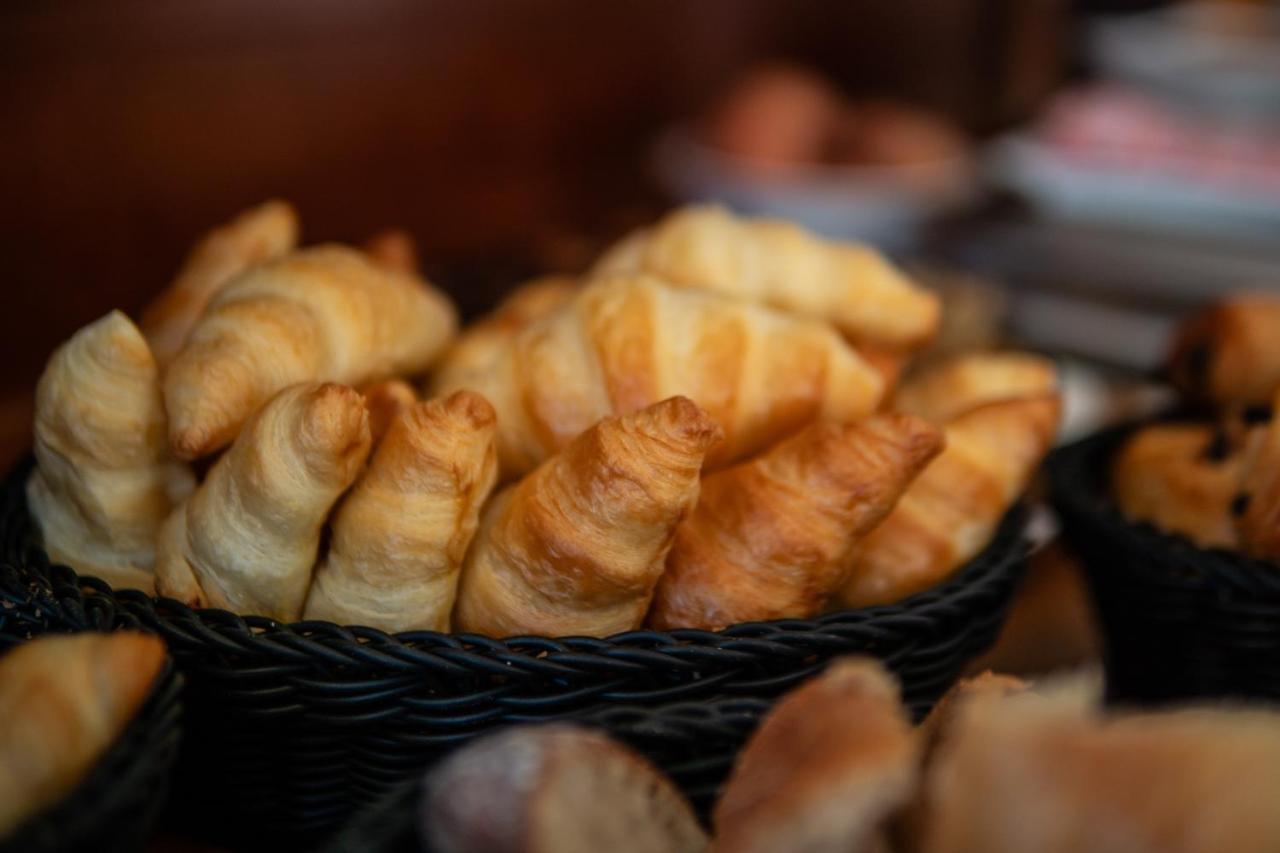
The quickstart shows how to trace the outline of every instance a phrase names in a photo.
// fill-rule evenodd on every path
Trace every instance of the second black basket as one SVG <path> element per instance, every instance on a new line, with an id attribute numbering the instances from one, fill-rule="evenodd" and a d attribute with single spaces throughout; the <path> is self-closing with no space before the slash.
<path id="1" fill-rule="evenodd" d="M 310 621 L 291 625 L 214 610 L 194 611 L 176 602 L 119 590 L 50 563 L 36 541 L 23 494 L 24 465 L 12 474 L 0 499 L 0 533 L 3 549 L 0 594 L 25 623 L 60 625 L 63 629 L 139 627 L 162 635 L 186 679 L 187 743 L 180 775 L 180 795 L 204 814 L 220 814 L 218 829 L 239 840 L 241 827 L 255 837 L 316 835 L 335 828 L 355 809 L 410 778 L 446 749 L 500 725 L 522 721 L 587 717 L 630 707 L 654 708 L 715 699 L 771 699 L 822 668 L 834 657 L 855 652 L 877 656 L 900 678 L 906 702 L 918 711 L 927 708 L 996 637 L 1026 553 L 1023 507 L 1009 512 L 987 549 L 945 582 L 895 605 L 833 613 L 816 619 L 739 624 L 722 631 L 634 631 L 604 639 L 525 637 L 498 640 L 474 635 L 418 632 L 395 635 Z M 648 753 L 660 751 L 663 734 L 656 728 Z M 707 751 L 711 761 L 725 761 L 723 748 Z"/>
<path id="2" fill-rule="evenodd" d="M 1280 700 L 1280 568 L 1225 551 L 1199 548 L 1188 540 L 1124 518 L 1108 496 L 1111 457 L 1134 428 L 1121 426 L 1056 451 L 1048 462 L 1054 504 L 1061 517 L 1068 543 L 1081 559 L 1096 601 L 1104 635 L 1109 699 L 1122 702 L 1155 703 L 1199 697 Z"/>

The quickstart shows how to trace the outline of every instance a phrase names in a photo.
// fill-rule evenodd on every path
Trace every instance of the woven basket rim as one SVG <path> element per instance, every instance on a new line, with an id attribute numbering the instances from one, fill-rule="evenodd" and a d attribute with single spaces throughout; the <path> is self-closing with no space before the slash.
<path id="1" fill-rule="evenodd" d="M 108 583 L 92 576 L 80 576 L 69 566 L 53 563 L 36 540 L 35 526 L 27 513 L 19 570 L 44 572 L 59 605 L 77 596 L 88 602 L 96 597 L 135 614 L 143 628 L 165 625 L 181 633 L 179 626 L 191 626 L 190 641 L 218 645 L 220 636 L 237 645 L 247 642 L 284 644 L 305 640 L 313 654 L 317 644 L 363 649 L 366 662 L 398 668 L 405 664 L 395 653 L 422 651 L 458 657 L 461 664 L 477 665 L 476 656 L 492 658 L 494 664 L 506 668 L 511 656 L 544 658 L 549 653 L 577 652 L 594 653 L 610 649 L 661 650 L 706 646 L 752 653 L 753 643 L 791 634 L 819 634 L 850 625 L 892 626 L 982 592 L 974 583 L 1025 557 L 1031 545 L 1023 534 L 1029 506 L 1019 501 L 1007 511 L 989 542 L 979 554 L 935 585 L 898 602 L 866 608 L 834 611 L 807 619 L 785 619 L 739 623 L 720 630 L 680 629 L 661 631 L 638 629 L 605 637 L 516 635 L 502 639 L 462 632 L 411 631 L 391 634 L 372 628 L 312 620 L 284 623 L 263 616 L 241 615 L 217 608 L 191 608 L 171 598 L 149 596 L 138 590 L 114 590 Z M 35 460 L 29 456 L 10 470 L 4 490 L 17 505 L 4 507 L 5 514 L 26 510 L 24 482 Z"/>
<path id="2" fill-rule="evenodd" d="M 113 820 L 128 819 L 130 831 L 143 829 L 136 807 L 151 815 L 148 823 L 158 817 L 167 795 L 168 781 L 176 760 L 181 736 L 181 696 L 183 679 L 172 658 L 167 655 L 162 666 L 139 709 L 123 730 L 70 793 L 47 809 L 28 818 L 6 839 L 0 842 L 0 851 L 17 851 L 77 849 L 112 827 Z M 161 780 L 161 790 L 140 790 L 157 779 Z"/>
<path id="3" fill-rule="evenodd" d="M 1194 569 L 1198 585 L 1202 586 L 1205 579 L 1242 594 L 1261 594 L 1272 596 L 1280 595 L 1280 566 L 1224 548 L 1202 548 L 1183 535 L 1162 530 L 1149 522 L 1129 519 L 1118 508 L 1107 490 L 1111 459 L 1125 439 L 1136 430 L 1146 425 L 1185 419 L 1175 415 L 1136 420 L 1111 427 L 1054 450 L 1046 461 L 1052 502 L 1058 511 L 1084 520 L 1093 527 L 1105 533 L 1110 541 L 1124 541 L 1127 547 L 1160 555 L 1152 564 L 1186 566 Z M 1178 578 L 1165 575 L 1161 580 L 1176 585 Z"/>

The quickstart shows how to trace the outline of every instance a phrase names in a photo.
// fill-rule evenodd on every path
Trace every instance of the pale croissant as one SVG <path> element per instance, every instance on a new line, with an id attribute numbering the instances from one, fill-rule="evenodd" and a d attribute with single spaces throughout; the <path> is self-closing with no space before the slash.
<path id="1" fill-rule="evenodd" d="M 849 579 L 833 600 L 835 604 L 847 607 L 863 607 L 896 601 L 934 585 L 973 557 L 988 544 L 1002 516 L 1024 490 L 1055 437 L 1061 406 L 1056 393 L 1034 397 L 989 403 L 962 414 L 945 425 L 946 446 L 909 487 L 888 517 L 857 546 Z"/>
<path id="2" fill-rule="evenodd" d="M 668 286 L 646 275 L 597 279 L 562 308 L 504 341 L 487 369 L 465 384 L 491 401 L 498 413 L 500 467 L 505 478 L 528 471 L 605 415 L 631 413 L 675 394 L 689 397 L 721 425 L 727 438 L 708 457 L 708 466 L 727 463 L 759 451 L 814 420 L 853 421 L 873 411 L 883 394 L 883 381 L 828 324 L 800 319 L 750 302 Z M 445 382 L 436 393 L 453 389 Z"/>
<path id="3" fill-rule="evenodd" d="M 463 557 L 476 531 L 480 510 L 496 480 L 496 458 L 493 446 L 495 416 L 491 406 L 479 395 L 461 390 L 450 397 L 417 403 L 395 420 L 364 473 L 340 505 L 331 522 L 332 535 L 328 555 L 317 569 L 304 612 L 305 618 L 368 626 L 391 632 L 425 629 L 447 632 Z"/>
<path id="4" fill-rule="evenodd" d="M 165 375 L 164 394 L 170 421 L 170 442 L 177 456 L 193 460 L 229 444 L 247 418 L 276 392 L 298 382 L 327 381 L 356 384 L 422 371 L 444 350 L 456 328 L 455 312 L 447 297 L 417 279 L 375 266 L 363 253 L 337 245 L 300 250 L 279 260 L 256 267 L 227 285 L 210 305 Z"/>
<path id="5" fill-rule="evenodd" d="M 850 425 L 822 423 L 812 425 L 749 462 L 705 476 L 696 510 L 679 526 L 647 622 L 659 630 L 683 627 L 714 629 L 741 622 L 815 615 L 846 579 L 854 544 L 887 515 L 909 483 L 942 448 L 941 432 L 920 419 L 904 415 L 884 415 Z"/>
<path id="6" fill-rule="evenodd" d="M 602 636 L 639 627 L 647 611 L 677 525 L 696 502 L 703 456 L 721 434 L 716 422 L 689 400 L 677 396 L 625 417 L 606 417 L 517 484 L 498 494 L 485 509 L 478 532 L 465 560 L 453 619 L 455 630 L 498 636 L 521 634 Z"/>
<path id="7" fill-rule="evenodd" d="M 190 331 L 210 301 L 225 284 L 249 268 L 281 256 L 295 248 L 300 233 L 297 212 L 287 202 L 273 200 L 243 212 L 230 222 L 208 233 L 191 251 L 174 281 L 143 312 L 140 325 L 159 364 L 168 365 L 181 349 Z"/>
<path id="8" fill-rule="evenodd" d="M 38 465 L 27 483 L 28 499 L 50 558 L 117 586 L 151 590 L 153 586 L 154 539 L 175 498 L 180 499 L 194 484 L 189 470 L 169 458 L 157 365 L 141 333 L 121 312 L 113 312 L 77 332 L 52 355 L 38 385 L 35 404 L 34 447 Z"/>
<path id="9" fill-rule="evenodd" d="M 1053 392 L 1057 385 L 1057 371 L 1052 360 L 1031 353 L 1011 352 L 974 352 L 953 357 L 905 380 L 895 391 L 890 406 L 894 410 L 917 415 L 935 423 L 943 423 L 979 405 L 1000 400 L 1036 396 Z"/>
<path id="10" fill-rule="evenodd" d="M 679 286 L 708 289 L 765 303 L 798 314 L 829 321 L 852 339 L 911 349 L 927 342 L 937 330 L 940 314 L 937 296 L 916 286 L 877 251 L 866 245 L 824 240 L 792 223 L 779 220 L 739 218 L 719 206 L 693 206 L 677 210 L 647 230 L 629 236 L 601 257 L 592 274 L 649 273 Z"/>
<path id="11" fill-rule="evenodd" d="M 166 521 L 157 545 L 157 592 L 195 606 L 210 606 L 292 622 L 300 617 L 318 555 L 323 525 L 333 506 L 359 473 L 370 448 L 368 416 L 359 393 L 345 385 L 308 383 L 290 387 L 274 397 L 247 424 L 230 449 L 215 463 L 197 490 Z"/>

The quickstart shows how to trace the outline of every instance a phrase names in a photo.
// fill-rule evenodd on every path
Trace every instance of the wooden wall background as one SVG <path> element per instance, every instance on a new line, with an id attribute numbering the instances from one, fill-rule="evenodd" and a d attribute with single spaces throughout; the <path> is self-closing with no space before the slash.
<path id="1" fill-rule="evenodd" d="M 642 154 L 657 126 L 698 109 L 749 61 L 786 54 L 811 61 L 853 90 L 895 91 L 942 109 L 978 130 L 1025 112 L 1057 20 L 1058 0 L 326 0 L 8 0 L 0 8 L 0 376 L 0 447 L 23 445 L 28 392 L 50 350 L 76 328 L 116 306 L 134 312 L 164 284 L 195 235 L 241 208 L 273 194 L 294 200 L 302 212 L 306 240 L 359 239 L 386 225 L 406 227 L 436 264 L 522 252 L 556 252 L 558 234 L 617 230 L 660 204 L 646 182 Z M 464 302 L 476 305 L 485 295 L 459 293 Z"/>

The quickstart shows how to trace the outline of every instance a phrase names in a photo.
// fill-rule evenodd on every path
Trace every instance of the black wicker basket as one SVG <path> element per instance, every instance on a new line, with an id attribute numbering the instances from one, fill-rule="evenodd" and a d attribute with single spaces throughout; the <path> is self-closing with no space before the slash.
<path id="1" fill-rule="evenodd" d="M 221 818 L 216 828 L 242 844 L 241 827 L 260 840 L 280 832 L 292 840 L 333 830 L 355 809 L 410 778 L 446 749 L 503 723 L 582 717 L 626 706 L 655 707 L 715 699 L 775 697 L 841 654 L 864 653 L 880 657 L 902 679 L 905 700 L 917 710 L 927 708 L 958 677 L 967 661 L 989 646 L 999 628 L 1026 554 L 1023 507 L 1010 511 L 989 547 L 948 581 L 898 604 L 798 620 L 743 624 L 721 631 L 634 631 L 606 639 L 521 637 L 498 640 L 474 635 L 415 632 L 391 636 L 375 630 L 308 621 L 291 625 L 214 610 L 194 611 L 177 602 L 110 588 L 50 562 L 39 546 L 22 492 L 30 462 L 13 471 L 0 498 L 0 599 L 26 623 L 82 628 L 140 627 L 163 636 L 186 679 L 187 745 L 179 777 L 179 798 Z M 722 751 L 708 752 L 723 763 Z"/>
<path id="2" fill-rule="evenodd" d="M 1049 459 L 1052 499 L 1062 519 L 1066 541 L 1081 558 L 1095 598 L 1104 634 L 1109 699 L 1120 702 L 1155 703 L 1202 697 L 1280 699 L 1280 568 L 1223 550 L 1201 549 L 1185 538 L 1124 518 L 1108 496 L 1111 457 L 1135 426 L 1131 425 L 1110 430 L 1058 450 Z"/>
<path id="3" fill-rule="evenodd" d="M 8 838 L 0 841 L 0 853 L 69 853 L 73 851 L 105 851 L 109 853 L 135 853 L 146 848 L 168 797 L 173 768 L 179 752 L 181 679 L 170 660 L 166 665 L 139 713 L 77 788 L 52 808 L 27 820 Z M 26 637 L 6 634 L 0 640 L 5 645 Z"/>
<path id="4" fill-rule="evenodd" d="M 632 707 L 610 708 L 582 716 L 577 722 L 602 729 L 646 755 L 682 789 L 704 821 L 708 818 L 716 795 L 738 752 L 772 703 L 766 699 L 724 699 L 651 708 Z M 418 774 L 410 782 L 402 784 L 363 809 L 323 846 L 324 852 L 365 851 L 369 853 L 421 853 L 425 848 L 418 835 L 417 816 L 424 774 Z"/>

